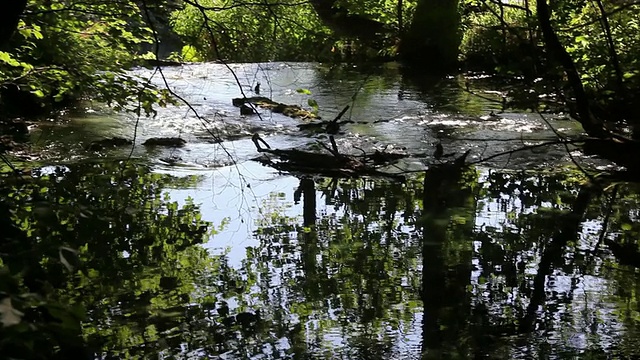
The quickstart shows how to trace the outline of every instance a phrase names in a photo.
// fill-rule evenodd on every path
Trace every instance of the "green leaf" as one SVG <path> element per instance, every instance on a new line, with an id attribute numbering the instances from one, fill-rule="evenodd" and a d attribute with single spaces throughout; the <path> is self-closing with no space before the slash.
<path id="1" fill-rule="evenodd" d="M 12 58 L 12 57 L 9 53 L 1 51 L 0 52 L 0 62 L 3 62 L 11 66 L 18 67 L 20 66 L 20 62 Z"/>
<path id="2" fill-rule="evenodd" d="M 584 46 L 588 45 L 589 43 L 588 37 L 586 36 L 578 36 L 575 38 L 575 42 L 580 44 Z"/>
<path id="3" fill-rule="evenodd" d="M 296 92 L 301 94 L 310 95 L 313 93 L 308 89 L 307 89 L 300 88 L 296 90 Z"/>

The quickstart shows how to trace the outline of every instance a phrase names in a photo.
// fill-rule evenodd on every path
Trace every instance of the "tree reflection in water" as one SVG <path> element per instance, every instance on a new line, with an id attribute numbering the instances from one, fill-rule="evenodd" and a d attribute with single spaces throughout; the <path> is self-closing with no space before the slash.
<path id="1" fill-rule="evenodd" d="M 476 169 L 433 168 L 422 177 L 402 183 L 368 179 L 336 180 L 303 178 L 292 198 L 303 203 L 301 217 L 286 216 L 284 209 L 291 204 L 278 198 L 265 199 L 254 236 L 260 244 L 249 248 L 241 267 L 230 267 L 225 256 L 212 256 L 199 243 L 215 240 L 215 228 L 201 218 L 198 206 L 190 202 L 181 208 L 164 195 L 164 187 L 193 186 L 199 178 L 180 179 L 151 173 L 146 168 L 107 163 L 86 163 L 27 181 L 5 181 L 14 184 L 2 191 L 5 239 L 0 245 L 3 269 L 0 279 L 0 294 L 11 297 L 13 308 L 23 314 L 20 325 L 1 328 L 2 354 L 19 354 L 23 358 L 63 358 L 70 353 L 108 358 L 168 358 L 224 356 L 228 358 L 340 358 L 363 359 L 402 358 L 596 358 L 637 356 L 640 345 L 637 268 L 620 264 L 620 251 L 612 257 L 608 248 L 637 249 L 637 188 L 619 185 L 616 191 L 585 185 L 571 173 L 480 172 Z M 7 303 L 3 301 L 2 320 L 7 321 Z"/>

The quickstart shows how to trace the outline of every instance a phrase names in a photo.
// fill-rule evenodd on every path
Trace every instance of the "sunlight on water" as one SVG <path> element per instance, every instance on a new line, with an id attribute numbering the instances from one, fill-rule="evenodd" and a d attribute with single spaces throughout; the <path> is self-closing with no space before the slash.
<path id="1" fill-rule="evenodd" d="M 496 113 L 496 103 L 471 96 L 454 77 L 427 92 L 403 80 L 395 67 L 374 71 L 307 63 L 231 64 L 240 84 L 223 64 L 202 64 L 163 69 L 163 73 L 173 90 L 186 98 L 203 119 L 184 106 L 169 106 L 150 119 L 99 112 L 71 119 L 63 126 L 43 127 L 31 135 L 37 146 L 48 147 L 51 165 L 34 171 L 34 189 L 15 193 L 6 201 L 25 201 L 23 224 L 36 234 L 54 239 L 34 244 L 59 257 L 61 247 L 77 246 L 92 268 L 77 274 L 77 288 L 100 300 L 87 304 L 92 318 L 85 326 L 115 356 L 137 351 L 142 358 L 177 357 L 240 359 L 313 358 L 373 359 L 570 358 L 607 351 L 638 356 L 637 270 L 624 267 L 611 253 L 605 242 L 636 235 L 637 199 L 632 189 L 621 188 L 622 198 L 605 225 L 606 200 L 582 185 L 582 175 L 569 165 L 568 149 L 557 145 L 496 158 L 466 172 L 440 165 L 469 149 L 471 161 L 554 138 L 549 125 L 575 135 L 580 130 L 561 116 L 548 116 L 548 123 L 533 113 Z M 327 135 L 296 128 L 303 121 L 261 110 L 261 116 L 241 116 L 231 99 L 251 92 L 259 80 L 264 95 L 285 103 L 307 106 L 309 97 L 317 101 L 324 119 L 331 119 L 348 104 L 352 106 L 335 141 L 341 154 L 390 149 L 415 155 L 398 166 L 412 169 L 404 183 L 378 179 L 330 179 L 317 176 L 281 173 L 251 160 L 259 155 L 250 137 L 257 132 L 274 148 L 319 149 L 318 141 L 328 142 Z M 130 138 L 136 132 L 134 145 L 94 152 L 84 149 L 94 140 L 118 136 Z M 180 148 L 142 147 L 144 140 L 158 136 L 181 137 L 188 143 Z M 579 195 L 590 195 L 577 220 L 573 216 Z M 432 153 L 439 142 L 448 156 L 436 160 Z M 57 238 L 74 228 L 79 239 Z M 486 88 L 481 93 L 499 98 L 503 94 Z M 200 242 L 201 229 L 216 230 Z M 55 163 L 65 163 L 65 171 L 56 171 Z M 146 77 L 152 72 L 141 69 L 135 72 Z M 302 95 L 297 89 L 309 89 L 312 95 Z M 152 81 L 163 82 L 157 73 Z"/>
<path id="2" fill-rule="evenodd" d="M 214 254 L 225 254 L 230 266 L 241 269 L 253 261 L 246 250 L 262 248 L 264 252 L 275 250 L 288 265 L 273 265 L 265 279 L 273 290 L 286 287 L 293 274 L 301 274 L 295 262 L 304 257 L 304 238 L 300 230 L 283 232 L 280 244 L 272 243 L 266 248 L 255 232 L 271 220 L 264 217 L 274 211 L 301 225 L 303 211 L 302 204 L 294 204 L 293 193 L 300 183 L 295 177 L 283 176 L 249 161 L 239 168 L 230 167 L 210 172 L 195 188 L 170 190 L 172 199 L 179 200 L 191 197 L 200 205 L 204 218 L 218 224 L 225 218 L 229 220 L 225 228 L 205 245 Z M 333 292 L 324 300 L 316 299 L 304 320 L 296 315 L 292 319 L 293 323 L 299 323 L 307 339 L 307 351 L 323 357 L 364 358 L 383 352 L 406 358 L 421 358 L 424 308 L 418 300 L 413 280 L 403 277 L 394 285 L 404 289 L 399 293 L 391 287 L 377 288 L 378 295 L 369 291 L 350 293 Z M 618 344 L 617 335 L 625 330 L 615 319 L 617 306 L 611 299 L 612 294 L 603 290 L 616 286 L 614 282 L 595 276 L 566 273 L 560 270 L 547 277 L 545 285 L 549 297 L 544 307 L 535 311 L 543 315 L 548 307 L 553 309 L 552 318 L 544 321 L 554 321 L 562 326 L 555 328 L 542 327 L 534 331 L 538 339 L 552 347 L 586 350 L 596 343 L 605 348 Z M 507 270 L 514 264 L 496 263 L 488 269 L 482 264 L 487 245 L 484 240 L 474 242 L 472 263 L 475 268 L 468 279 L 476 301 L 484 301 L 490 304 L 488 311 L 508 316 L 507 308 L 525 306 L 529 303 L 521 294 L 522 289 L 512 286 Z M 476 235 L 482 236 L 488 228 L 495 244 L 507 247 L 506 236 L 523 231 L 517 225 L 520 218 L 535 216 L 539 209 L 552 207 L 551 203 L 544 201 L 535 206 L 527 205 L 514 194 L 504 194 L 497 197 L 487 197 L 480 199 L 474 218 Z M 343 231 L 339 219 L 348 214 L 342 206 L 337 207 L 330 204 L 323 193 L 318 192 L 315 199 L 320 219 L 333 219 L 334 225 L 327 230 L 331 233 Z M 539 273 L 540 253 L 533 249 L 519 254 L 517 267 L 522 266 L 522 276 L 529 281 Z M 364 308 L 355 322 L 354 308 L 343 306 L 357 298 L 359 303 L 367 304 L 379 295 L 392 297 L 394 305 L 387 309 Z M 591 248 L 596 240 L 592 234 L 598 232 L 598 222 L 586 222 L 579 238 L 583 248 Z M 366 316 L 376 317 L 375 313 L 380 310 L 399 314 L 372 329 Z M 275 351 L 292 351 L 292 345 L 288 338 L 279 338 L 276 346 L 266 351 L 267 357 Z M 268 297 L 284 309 L 289 308 L 291 300 L 277 290 Z M 521 348 L 515 342 L 508 352 L 513 356 L 532 356 L 537 350 Z M 256 299 L 263 296 L 261 288 L 255 288 L 250 296 Z M 401 222 L 397 228 L 406 233 L 415 231 Z M 370 232 L 384 231 L 383 223 L 368 228 Z M 232 299 L 228 302 L 231 309 L 241 307 L 240 303 Z M 489 172 L 482 171 L 481 181 L 489 181 Z M 501 300 L 494 298 L 496 289 L 506 297 Z M 331 274 L 334 265 L 329 260 L 325 265 Z M 315 259 L 320 264 L 327 259 L 320 255 Z M 416 264 L 409 271 L 421 271 L 421 267 Z M 239 171 L 246 176 L 235 181 Z M 401 218 L 403 212 L 397 212 L 394 216 Z M 397 251 L 404 252 L 407 248 L 399 247 Z M 239 182 L 246 185 L 235 186 Z"/>

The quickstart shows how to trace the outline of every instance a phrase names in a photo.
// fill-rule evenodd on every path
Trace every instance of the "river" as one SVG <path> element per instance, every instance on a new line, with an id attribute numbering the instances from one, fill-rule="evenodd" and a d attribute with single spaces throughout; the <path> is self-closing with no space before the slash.
<path id="1" fill-rule="evenodd" d="M 496 157 L 492 155 L 527 146 L 581 133 L 578 125 L 562 114 L 503 111 L 504 86 L 485 76 L 462 76 L 434 81 L 407 81 L 396 64 L 362 67 L 300 63 L 269 63 L 261 64 L 197 64 L 134 72 L 161 85 L 165 83 L 190 104 L 160 108 L 154 119 L 113 112 L 95 103 L 68 115 L 64 123 L 42 124 L 30 134 L 33 147 L 44 155 L 27 184 L 12 180 L 14 192 L 5 199 L 17 207 L 15 219 L 34 241 L 19 246 L 42 267 L 51 298 L 62 303 L 81 304 L 86 313 L 81 333 L 98 358 L 345 359 L 434 359 L 457 358 L 519 359 L 628 358 L 640 355 L 639 272 L 607 247 L 611 243 L 631 243 L 637 234 L 637 189 L 624 184 L 600 193 L 588 187 L 574 160 L 583 167 L 604 169 L 609 165 L 559 144 Z M 242 116 L 230 99 L 252 94 L 259 81 L 262 95 L 279 102 L 307 107 L 310 98 L 317 102 L 322 119 L 333 119 L 347 104 L 351 107 L 344 117 L 351 120 L 335 138 L 341 152 L 354 154 L 386 149 L 414 155 L 385 170 L 408 174 L 405 183 L 382 178 L 336 179 L 281 173 L 252 160 L 258 155 L 250 135 L 258 133 L 274 148 L 317 149 L 316 141 L 327 142 L 327 135 L 297 129 L 303 121 L 261 109 L 259 116 Z M 437 143 L 456 156 L 470 150 L 469 161 L 491 158 L 454 177 L 434 180 L 423 170 L 443 164 L 431 155 Z M 90 141 L 116 136 L 134 139 L 134 146 L 98 151 L 85 150 Z M 150 137 L 182 137 L 188 143 L 180 149 L 142 147 Z"/>

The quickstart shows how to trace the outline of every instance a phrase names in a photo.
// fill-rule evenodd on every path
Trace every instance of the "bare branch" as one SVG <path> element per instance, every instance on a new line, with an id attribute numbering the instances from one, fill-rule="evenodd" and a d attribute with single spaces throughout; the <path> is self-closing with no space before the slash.
<path id="1" fill-rule="evenodd" d="M 608 17 L 609 17 L 617 13 L 639 5 L 640 5 L 640 1 L 636 1 L 638 2 L 634 2 L 627 4 L 623 5 L 609 12 L 603 14 L 603 16 Z M 559 28 L 560 31 L 573 31 L 591 25 L 600 21 L 600 17 L 595 19 L 581 24 L 566 28 Z"/>
<path id="2" fill-rule="evenodd" d="M 228 10 L 240 7 L 258 6 L 259 7 L 267 7 L 269 8 L 279 6 L 297 6 L 301 5 L 310 4 L 308 1 L 294 2 L 293 3 L 281 2 L 270 3 L 266 2 L 237 2 L 231 5 L 219 7 L 220 6 L 205 6 L 201 4 L 197 1 L 191 0 L 184 0 L 184 2 L 197 8 L 202 11 L 208 10 L 209 11 L 221 11 Z"/>

